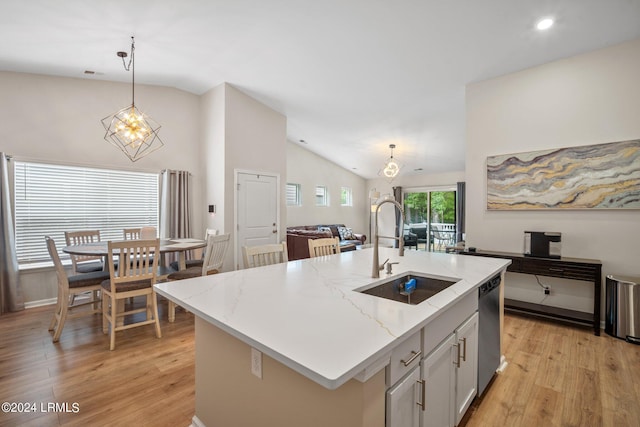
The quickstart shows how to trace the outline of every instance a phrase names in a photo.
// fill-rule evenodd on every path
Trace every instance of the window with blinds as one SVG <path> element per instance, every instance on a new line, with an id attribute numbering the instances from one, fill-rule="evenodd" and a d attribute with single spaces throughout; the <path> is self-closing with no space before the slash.
<path id="1" fill-rule="evenodd" d="M 286 202 L 287 206 L 301 206 L 301 184 L 287 183 L 286 186 Z"/>
<path id="2" fill-rule="evenodd" d="M 46 234 L 54 239 L 59 250 L 65 245 L 64 232 L 79 230 L 100 230 L 101 240 L 123 240 L 123 228 L 150 226 L 158 227 L 159 185 L 159 174 L 80 167 L 16 161 L 14 165 L 14 187 L 16 243 L 17 256 L 19 264 L 26 264 L 50 261 L 44 238 Z M 61 259 L 66 257 L 61 252 Z"/>
<path id="3" fill-rule="evenodd" d="M 329 202 L 328 191 L 326 187 L 324 186 L 317 186 L 315 196 L 316 194 L 316 206 L 329 206 Z"/>

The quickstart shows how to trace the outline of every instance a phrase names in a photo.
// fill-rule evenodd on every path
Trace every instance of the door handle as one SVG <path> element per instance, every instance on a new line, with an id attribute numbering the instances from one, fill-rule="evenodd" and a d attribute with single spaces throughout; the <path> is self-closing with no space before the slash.
<path id="1" fill-rule="evenodd" d="M 426 407 L 426 380 L 417 380 L 416 382 L 420 384 L 421 384 L 421 401 L 415 403 L 421 407 L 422 411 L 425 411 Z"/>
<path id="2" fill-rule="evenodd" d="M 277 229 L 275 229 L 271 231 L 273 232 L 271 233 L 276 234 L 277 233 Z"/>
<path id="3" fill-rule="evenodd" d="M 462 361 L 466 362 L 466 352 L 467 348 L 466 341 L 467 340 L 466 337 L 462 339 L 463 345 L 463 352 Z"/>

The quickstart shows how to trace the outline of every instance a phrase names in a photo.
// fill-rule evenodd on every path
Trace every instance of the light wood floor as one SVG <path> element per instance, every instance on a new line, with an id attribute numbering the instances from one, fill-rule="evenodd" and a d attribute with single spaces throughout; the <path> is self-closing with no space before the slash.
<path id="1" fill-rule="evenodd" d="M 115 352 L 108 351 L 108 337 L 102 334 L 99 316 L 69 320 L 58 344 L 53 344 L 47 329 L 53 306 L 0 316 L 0 402 L 35 402 L 39 412 L 41 403 L 79 403 L 79 412 L 12 414 L 0 413 L 0 426 L 66 426 L 109 425 L 188 426 L 194 413 L 194 316 L 181 310 L 176 313 L 176 322 L 170 325 L 166 320 L 166 303 L 160 303 L 163 338 L 156 340 L 152 326 L 123 331 L 117 335 Z M 596 337 L 587 329 L 516 316 L 505 315 L 505 354 L 509 364 L 504 372 L 496 377 L 482 399 L 477 399 L 463 421 L 467 427 L 568 426 L 640 427 L 640 347 L 607 336 Z"/>
<path id="2" fill-rule="evenodd" d="M 0 426 L 148 426 L 188 426 L 195 411 L 194 332 L 193 315 L 177 309 L 175 323 L 167 323 L 167 301 L 159 303 L 162 333 L 162 338 L 156 339 L 153 324 L 116 333 L 116 349 L 109 352 L 109 338 L 101 332 L 101 315 L 68 320 L 58 343 L 54 345 L 47 329 L 54 306 L 43 307 L 0 316 L 0 402 L 36 402 L 39 411 L 42 402 L 79 403 L 78 413 L 50 413 L 8 414 L 0 412 Z"/>
<path id="3" fill-rule="evenodd" d="M 466 427 L 495 426 L 512 427 L 545 426 L 573 426 L 640 427 L 640 346 L 611 337 L 603 332 L 600 337 L 593 335 L 591 329 L 513 315 L 505 314 L 504 352 L 509 364 L 504 372 L 496 376 L 489 388 L 481 398 L 476 400 L 469 411 Z"/>

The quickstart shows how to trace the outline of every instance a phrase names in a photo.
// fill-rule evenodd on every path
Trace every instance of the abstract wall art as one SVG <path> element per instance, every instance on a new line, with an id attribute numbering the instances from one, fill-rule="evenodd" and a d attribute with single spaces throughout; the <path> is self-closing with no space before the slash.
<path id="1" fill-rule="evenodd" d="M 591 209 L 640 209 L 640 140 L 625 141 L 495 156 L 487 157 L 487 210 Z"/>

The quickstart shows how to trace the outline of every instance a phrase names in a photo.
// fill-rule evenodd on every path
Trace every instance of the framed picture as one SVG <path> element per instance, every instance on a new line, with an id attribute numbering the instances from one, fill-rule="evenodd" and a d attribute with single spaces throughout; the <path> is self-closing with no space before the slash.
<path id="1" fill-rule="evenodd" d="M 593 209 L 640 209 L 640 140 L 626 141 L 494 156 L 487 157 L 487 210 Z"/>

